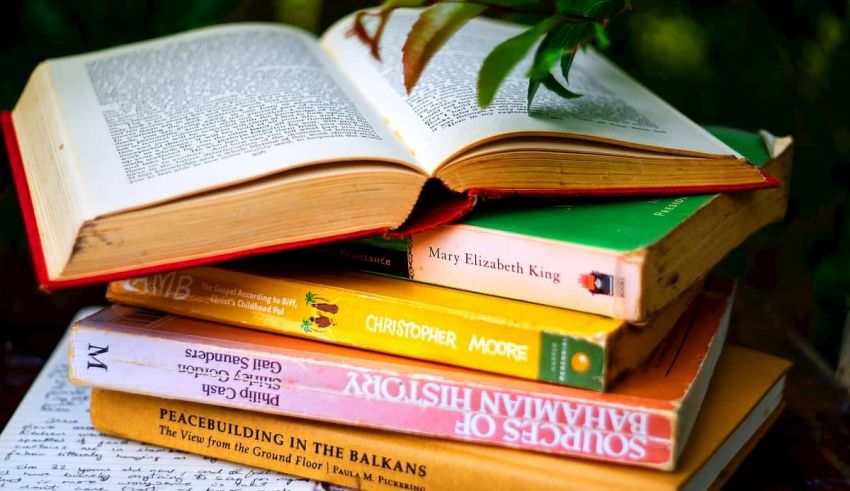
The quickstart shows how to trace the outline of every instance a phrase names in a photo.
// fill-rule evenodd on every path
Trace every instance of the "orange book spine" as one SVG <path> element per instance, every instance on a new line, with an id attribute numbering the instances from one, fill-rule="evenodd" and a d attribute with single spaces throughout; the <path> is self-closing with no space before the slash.
<path id="1" fill-rule="evenodd" d="M 405 489 L 409 490 L 456 489 L 491 491 L 517 489 L 521 483 L 537 485 L 552 489 L 559 484 L 544 473 L 527 474 L 521 465 L 511 468 L 500 461 L 488 461 L 438 447 L 439 451 L 418 452 L 414 449 L 432 446 L 424 439 L 362 429 L 201 404 L 96 389 L 92 391 L 91 406 L 92 423 L 99 432 L 297 476 L 364 490 Z"/>

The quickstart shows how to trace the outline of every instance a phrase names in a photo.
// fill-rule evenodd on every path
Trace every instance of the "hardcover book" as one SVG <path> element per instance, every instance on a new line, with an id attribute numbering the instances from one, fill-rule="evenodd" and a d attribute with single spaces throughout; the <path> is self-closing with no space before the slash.
<path id="1" fill-rule="evenodd" d="M 491 108 L 479 109 L 475 102 L 475 68 L 494 45 L 519 32 L 518 26 L 481 19 L 470 22 L 434 57 L 413 93 L 407 95 L 402 86 L 400 48 L 417 11 L 397 11 L 385 30 L 383 63 L 373 60 L 364 45 L 346 34 L 353 18 L 342 19 L 319 40 L 297 29 L 277 25 L 249 24 L 220 26 L 93 53 L 45 61 L 36 68 L 12 113 L 3 115 L 3 130 L 41 284 L 51 288 L 140 274 L 347 237 L 370 236 L 398 228 L 406 221 L 427 180 L 434 179 L 457 194 L 442 206 L 431 207 L 416 221 L 418 229 L 454 218 L 469 210 L 477 197 L 510 194 L 623 194 L 748 189 L 773 186 L 777 182 L 590 50 L 576 55 L 569 86 L 583 97 L 565 100 L 543 89 L 528 112 L 521 67 L 508 79 Z"/>
<path id="2" fill-rule="evenodd" d="M 731 283 L 720 282 L 718 291 L 710 288 L 699 296 L 652 358 L 608 392 L 602 393 L 512 378 L 243 329 L 118 306 L 111 307 L 77 323 L 73 328 L 69 364 L 70 379 L 75 383 L 110 389 L 403 432 L 667 470 L 674 468 L 696 418 L 725 337 L 731 303 Z M 562 362 L 580 365 L 584 360 L 579 356 Z"/>
<path id="3" fill-rule="evenodd" d="M 498 491 L 526 489 L 568 489 L 572 491 L 627 490 L 718 490 L 781 412 L 787 361 L 735 346 L 725 348 L 694 429 L 675 472 L 664 472 L 506 449 L 399 434 L 195 403 L 97 389 L 92 392 L 91 411 L 93 427 L 107 434 L 324 481 L 357 489 L 465 490 Z"/>
<path id="4" fill-rule="evenodd" d="M 490 203 L 453 224 L 444 225 L 401 239 L 366 239 L 321 246 L 320 255 L 330 255 L 346 265 L 435 284 L 621 318 L 633 322 L 643 322 L 709 271 L 731 250 L 764 225 L 782 218 L 787 207 L 791 157 L 791 139 L 718 128 L 712 130 L 717 136 L 780 179 L 785 185 L 777 189 L 739 193 L 639 200 L 571 203 Z"/>
<path id="5" fill-rule="evenodd" d="M 448 364 L 594 390 L 604 390 L 613 381 L 642 362 L 672 328 L 699 288 L 686 292 L 645 326 L 636 327 L 620 320 L 546 306 L 407 281 L 386 276 L 314 266 L 298 269 L 299 256 L 270 257 L 235 265 L 207 266 L 110 283 L 106 296 L 110 301 L 192 317 Z"/>

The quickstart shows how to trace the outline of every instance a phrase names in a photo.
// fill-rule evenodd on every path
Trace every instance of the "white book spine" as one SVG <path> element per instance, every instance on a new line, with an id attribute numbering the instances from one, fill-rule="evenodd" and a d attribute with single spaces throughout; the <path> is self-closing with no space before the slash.
<path id="1" fill-rule="evenodd" d="M 449 225 L 413 236 L 409 242 L 409 277 L 418 281 L 603 315 L 633 321 L 643 320 L 640 305 L 644 255 L 640 252 L 625 253 L 503 232 L 467 225 Z"/>

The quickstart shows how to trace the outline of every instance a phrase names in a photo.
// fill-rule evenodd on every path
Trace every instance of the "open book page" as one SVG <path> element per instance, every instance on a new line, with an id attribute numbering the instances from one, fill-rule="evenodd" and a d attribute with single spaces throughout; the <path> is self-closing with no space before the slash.
<path id="1" fill-rule="evenodd" d="M 0 437 L 0 489 L 50 489 L 55 490 L 78 489 L 172 491 L 201 491 L 211 489 L 226 491 L 262 490 L 287 491 L 304 491 L 322 489 L 317 483 L 268 471 L 251 468 L 162 448 L 101 435 L 91 427 L 89 413 L 89 388 L 73 386 L 68 380 L 67 333 L 56 348 Z"/>
<path id="2" fill-rule="evenodd" d="M 373 159 L 403 162 L 412 157 L 327 60 L 312 37 L 301 30 L 269 24 L 242 24 L 202 29 L 165 38 L 48 62 L 52 77 L 89 199 L 90 213 L 95 216 L 147 204 L 316 162 Z"/>
<path id="3" fill-rule="evenodd" d="M 569 89 L 581 94 L 580 98 L 565 100 L 541 86 L 535 99 L 530 116 L 527 110 L 527 80 L 524 75 L 530 65 L 531 55 L 512 72 L 498 92 L 491 106 L 486 109 L 479 108 L 476 101 L 477 73 L 485 56 L 502 41 L 521 32 L 521 27 L 485 19 L 474 19 L 451 38 L 432 59 L 409 96 L 404 89 L 401 62 L 401 47 L 419 11 L 401 9 L 393 13 L 381 41 L 381 61 L 374 60 L 363 43 L 348 34 L 353 21 L 351 17 L 341 20 L 322 37 L 321 45 L 358 87 L 415 153 L 422 166 L 432 172 L 439 164 L 471 143 L 509 133 L 573 133 L 626 142 L 641 146 L 684 149 L 705 154 L 731 155 L 733 151 L 591 50 L 582 51 L 576 56 L 570 76 Z"/>

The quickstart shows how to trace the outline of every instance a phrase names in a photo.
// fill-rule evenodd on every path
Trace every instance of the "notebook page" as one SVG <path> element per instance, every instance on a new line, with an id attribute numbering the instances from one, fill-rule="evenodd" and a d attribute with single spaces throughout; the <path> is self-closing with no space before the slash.
<path id="1" fill-rule="evenodd" d="M 96 432 L 90 424 L 89 409 L 90 388 L 74 386 L 68 380 L 67 356 L 68 336 L 66 332 L 0 436 L 0 489 L 168 491 L 242 491 L 253 490 L 300 491 L 328 489 L 317 483 L 264 470 L 246 467 L 102 435 Z M 77 316 L 92 314 L 97 309 L 83 309 Z"/>

